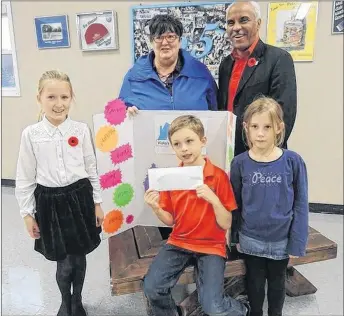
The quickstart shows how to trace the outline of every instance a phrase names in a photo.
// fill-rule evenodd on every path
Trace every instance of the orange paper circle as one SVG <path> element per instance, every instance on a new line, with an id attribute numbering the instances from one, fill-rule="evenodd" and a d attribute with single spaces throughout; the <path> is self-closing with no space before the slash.
<path id="1" fill-rule="evenodd" d="M 98 131 L 96 135 L 96 146 L 100 151 L 105 152 L 109 152 L 114 149 L 117 145 L 118 141 L 118 133 L 116 129 L 114 127 L 110 126 L 102 126 Z"/>
<path id="2" fill-rule="evenodd" d="M 106 233 L 114 233 L 118 230 L 119 230 L 122 225 L 124 220 L 123 213 L 119 210 L 113 210 L 106 214 L 103 224 L 103 228 Z"/>

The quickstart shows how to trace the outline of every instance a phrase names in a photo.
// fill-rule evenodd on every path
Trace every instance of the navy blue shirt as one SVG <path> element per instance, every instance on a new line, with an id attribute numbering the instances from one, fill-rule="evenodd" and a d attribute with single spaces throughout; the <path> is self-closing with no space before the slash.
<path id="1" fill-rule="evenodd" d="M 288 239 L 288 254 L 296 256 L 304 256 L 306 248 L 308 235 L 308 215 L 309 211 L 308 200 L 308 187 L 307 172 L 305 164 L 302 158 L 295 152 L 288 150 L 283 150 L 282 156 L 276 160 L 271 162 L 257 162 L 250 157 L 247 151 L 235 157 L 231 164 L 230 177 L 241 218 L 239 231 L 247 236 L 261 241 L 272 242 Z"/>

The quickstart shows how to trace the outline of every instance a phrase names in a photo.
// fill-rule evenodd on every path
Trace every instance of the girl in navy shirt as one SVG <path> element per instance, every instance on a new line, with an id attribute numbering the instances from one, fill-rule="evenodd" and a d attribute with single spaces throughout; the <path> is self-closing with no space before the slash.
<path id="1" fill-rule="evenodd" d="M 289 259 L 305 255 L 308 233 L 308 187 L 306 166 L 302 158 L 295 152 L 279 148 L 283 141 L 285 133 L 285 125 L 283 121 L 283 112 L 279 104 L 271 98 L 262 97 L 256 100 L 248 106 L 244 114 L 243 123 L 245 137 L 249 150 L 235 157 L 231 165 L 231 180 L 238 206 L 238 225 L 232 225 L 232 242 L 239 241 L 237 248 L 244 256 L 247 272 L 247 283 L 248 297 L 251 307 L 251 316 L 263 316 L 262 308 L 265 297 L 265 283 L 268 282 L 268 316 L 281 316 L 285 297 L 285 287 L 286 271 Z"/>

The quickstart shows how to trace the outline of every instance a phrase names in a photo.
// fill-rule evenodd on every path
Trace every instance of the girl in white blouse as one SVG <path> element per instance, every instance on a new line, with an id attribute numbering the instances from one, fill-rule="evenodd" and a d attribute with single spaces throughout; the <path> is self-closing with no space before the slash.
<path id="1" fill-rule="evenodd" d="M 37 100 L 41 106 L 43 117 L 41 121 L 24 129 L 22 133 L 16 176 L 16 197 L 20 207 L 20 211 L 30 236 L 35 239 L 34 249 L 44 255 L 46 259 L 57 262 L 56 280 L 62 295 L 62 303 L 57 316 L 85 316 L 86 312 L 82 306 L 81 295 L 86 269 L 86 254 L 94 250 L 100 243 L 101 224 L 104 216 L 100 205 L 101 199 L 99 179 L 97 173 L 95 156 L 90 131 L 86 124 L 71 120 L 68 115 L 71 103 L 74 95 L 70 79 L 66 74 L 56 71 L 47 71 L 42 76 L 39 83 Z M 70 292 L 73 285 L 73 293 Z"/>

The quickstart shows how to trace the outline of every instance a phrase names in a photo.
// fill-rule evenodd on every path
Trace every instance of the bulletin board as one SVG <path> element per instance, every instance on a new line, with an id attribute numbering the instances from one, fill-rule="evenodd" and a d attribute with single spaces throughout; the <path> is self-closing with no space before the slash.
<path id="1" fill-rule="evenodd" d="M 234 2 L 232 0 L 227 2 L 199 3 L 179 3 L 159 5 L 136 6 L 132 7 L 132 20 L 131 18 L 132 42 L 133 46 L 132 51 L 134 63 L 140 57 L 149 53 L 152 48 L 149 38 L 149 30 L 148 26 L 149 22 L 155 15 L 162 14 L 168 14 L 177 17 L 183 25 L 184 32 L 181 41 L 181 47 L 189 52 L 193 56 L 205 64 L 212 74 L 215 79 L 217 79 L 219 66 L 223 58 L 230 54 L 232 47 L 226 35 L 226 8 Z"/>

